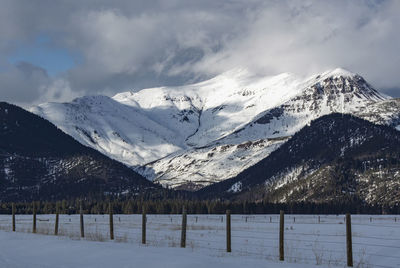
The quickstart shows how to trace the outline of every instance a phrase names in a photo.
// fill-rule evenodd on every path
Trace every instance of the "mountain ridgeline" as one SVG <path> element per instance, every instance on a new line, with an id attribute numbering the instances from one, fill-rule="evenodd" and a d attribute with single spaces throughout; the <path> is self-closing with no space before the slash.
<path id="1" fill-rule="evenodd" d="M 274 76 L 260 76 L 243 69 L 236 69 L 199 83 L 177 87 L 166 87 L 143 89 L 137 92 L 123 92 L 112 97 L 102 96 L 86 96 L 67 103 L 45 103 L 31 108 L 32 112 L 50 121 L 81 143 L 131 167 L 140 174 L 150 180 L 171 188 L 195 191 L 206 186 L 235 176 L 264 158 L 290 138 L 295 133 L 315 119 L 330 113 L 345 113 L 352 114 L 378 124 L 390 125 L 400 130 L 400 100 L 392 99 L 378 92 L 361 76 L 339 68 L 306 78 L 287 73 Z"/>
<path id="2" fill-rule="evenodd" d="M 192 198 L 275 203 L 307 202 L 320 203 L 342 201 L 358 204 L 400 206 L 399 134 L 400 124 L 400 99 L 393 99 L 378 92 L 359 75 L 339 68 L 306 78 L 287 73 L 268 77 L 256 75 L 242 69 L 236 69 L 200 83 L 178 87 L 162 87 L 118 94 L 111 98 L 106 96 L 86 96 L 67 103 L 46 103 L 30 108 L 31 113 L 7 103 L 0 103 L 0 200 L 27 200 L 38 199 L 55 200 L 85 196 L 91 199 L 109 197 L 162 198 Z"/>
<path id="3" fill-rule="evenodd" d="M 321 203 L 347 200 L 351 202 L 359 201 L 374 204 L 398 205 L 400 201 L 400 132 L 388 126 L 376 125 L 365 120 L 349 115 L 336 113 L 324 116 L 315 120 L 298 132 L 287 142 L 267 157 L 234 177 L 225 181 L 202 189 L 198 193 L 204 197 L 218 196 L 225 199 L 236 200 L 277 202 L 310 202 Z"/>
<path id="4" fill-rule="evenodd" d="M 6 201 L 15 200 L 19 201 L 40 200 L 58 200 L 64 198 L 83 197 L 93 197 L 115 195 L 128 195 L 151 189 L 155 190 L 159 188 L 141 176 L 122 164 L 105 156 L 91 148 L 84 146 L 46 120 L 23 109 L 1 101 L 0 109 L 0 201 Z"/>

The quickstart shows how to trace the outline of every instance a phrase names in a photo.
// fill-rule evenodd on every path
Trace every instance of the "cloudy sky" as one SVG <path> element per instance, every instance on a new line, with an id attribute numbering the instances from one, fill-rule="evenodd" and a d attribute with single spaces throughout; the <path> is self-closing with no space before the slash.
<path id="1" fill-rule="evenodd" d="M 307 75 L 338 67 L 342 67 L 362 75 L 375 87 L 391 95 L 400 97 L 400 0 L 338 0 L 332 1 L 292 0 L 192 0 L 125 0 L 90 0 L 82 1 L 60 0 L 0 0 L 0 100 L 27 106 L 47 101 L 68 101 L 78 96 L 90 94 L 101 94 L 112 95 L 119 92 L 161 85 L 178 85 L 199 81 L 236 67 L 245 67 L 256 73 L 270 75 L 286 72 Z"/>

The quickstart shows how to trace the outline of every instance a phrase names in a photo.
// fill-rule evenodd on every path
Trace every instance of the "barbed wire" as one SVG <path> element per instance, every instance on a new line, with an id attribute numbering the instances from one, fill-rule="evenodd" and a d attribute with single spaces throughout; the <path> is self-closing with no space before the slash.
<path id="1" fill-rule="evenodd" d="M 353 238 L 373 239 L 387 241 L 385 240 L 394 241 L 400 241 L 400 239 L 395 238 L 381 237 L 366 236 L 358 235 L 353 235 Z"/>
<path id="2" fill-rule="evenodd" d="M 365 243 L 353 242 L 353 245 L 357 245 L 368 246 L 378 247 L 393 248 L 400 249 L 400 246 L 388 245 L 381 245 L 375 244 Z"/>
<path id="3" fill-rule="evenodd" d="M 379 227 L 390 228 L 395 228 L 400 226 L 398 225 L 380 225 L 380 224 L 378 225 L 368 224 L 352 223 L 352 227 L 353 225 L 356 226 L 364 226 L 377 227 L 381 228 Z"/>

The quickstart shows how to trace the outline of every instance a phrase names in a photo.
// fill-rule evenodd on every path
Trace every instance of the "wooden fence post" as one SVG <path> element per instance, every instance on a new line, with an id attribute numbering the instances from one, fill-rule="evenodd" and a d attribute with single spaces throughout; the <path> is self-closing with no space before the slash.
<path id="1" fill-rule="evenodd" d="M 35 233 L 36 233 L 36 208 L 34 200 L 32 203 L 33 207 L 33 225 L 32 232 Z"/>
<path id="2" fill-rule="evenodd" d="M 187 219 L 187 213 L 185 207 L 183 207 L 182 214 L 182 223 L 181 240 L 181 248 L 185 248 L 186 244 L 186 235 Z"/>
<path id="3" fill-rule="evenodd" d="M 84 234 L 84 220 L 83 215 L 82 200 L 80 200 L 80 230 L 81 236 L 83 239 L 85 235 Z"/>
<path id="4" fill-rule="evenodd" d="M 12 203 L 12 231 L 15 232 L 16 230 L 15 215 L 16 212 L 15 203 Z"/>
<path id="5" fill-rule="evenodd" d="M 353 259 L 352 244 L 352 240 L 351 221 L 351 217 L 350 213 L 347 213 L 346 216 L 346 239 L 347 257 L 347 266 L 349 267 L 353 267 Z"/>
<path id="6" fill-rule="evenodd" d="M 142 207 L 142 244 L 146 244 L 146 212 L 144 204 Z"/>
<path id="7" fill-rule="evenodd" d="M 280 212 L 280 222 L 279 239 L 279 259 L 280 261 L 284 261 L 284 212 L 282 209 Z"/>
<path id="8" fill-rule="evenodd" d="M 55 230 L 54 234 L 57 236 L 58 235 L 59 219 L 59 202 L 57 202 L 56 205 L 56 213 L 55 226 Z"/>
<path id="9" fill-rule="evenodd" d="M 109 204 L 109 217 L 110 233 L 110 240 L 114 240 L 114 233 L 113 216 L 113 209 L 111 201 Z"/>
<path id="10" fill-rule="evenodd" d="M 227 252 L 231 252 L 231 212 L 232 211 L 228 210 L 226 212 L 226 228 L 227 248 Z"/>

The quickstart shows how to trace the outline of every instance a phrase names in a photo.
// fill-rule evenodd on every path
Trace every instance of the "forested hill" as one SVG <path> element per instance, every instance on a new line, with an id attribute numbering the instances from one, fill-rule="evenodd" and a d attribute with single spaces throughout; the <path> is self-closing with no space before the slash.
<path id="1" fill-rule="evenodd" d="M 23 109 L 1 101 L 0 106 L 0 200 L 14 200 L 18 201 L 29 200 L 49 200 L 82 196 L 129 195 L 148 189 L 160 189 L 150 182 L 124 165 L 107 157 L 93 149 L 82 145 L 59 129 L 48 121 Z"/>

